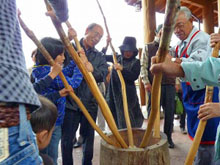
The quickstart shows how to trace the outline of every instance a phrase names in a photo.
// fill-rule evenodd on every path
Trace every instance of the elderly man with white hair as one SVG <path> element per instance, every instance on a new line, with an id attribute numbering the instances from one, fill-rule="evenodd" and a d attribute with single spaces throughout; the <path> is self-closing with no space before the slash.
<path id="1" fill-rule="evenodd" d="M 174 62 L 178 63 L 185 62 L 204 61 L 211 55 L 207 51 L 207 46 L 209 39 L 209 35 L 206 33 L 199 30 L 193 25 L 192 20 L 193 22 L 191 11 L 186 7 L 181 7 L 178 15 L 174 29 L 174 33 L 180 40 L 177 45 L 174 49 L 176 59 L 175 57 L 173 60 Z M 200 106 L 204 103 L 205 93 L 205 88 L 201 88 L 199 84 L 198 84 L 197 88 L 201 90 L 193 91 L 190 83 L 182 81 L 181 83 L 183 92 L 183 102 L 187 115 L 187 125 L 189 137 L 193 140 L 198 126 L 199 120 L 197 116 L 198 111 Z M 214 164 L 213 160 L 214 152 L 214 146 L 217 128 L 220 118 L 213 118 L 208 121 L 207 125 L 202 138 L 197 154 L 194 164 L 199 165 Z M 218 102 L 218 88 L 214 88 L 213 102 Z"/>

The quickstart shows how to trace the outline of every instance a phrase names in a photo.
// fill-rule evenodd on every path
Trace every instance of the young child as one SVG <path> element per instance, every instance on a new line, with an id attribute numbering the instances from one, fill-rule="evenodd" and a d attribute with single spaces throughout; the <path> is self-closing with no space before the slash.
<path id="1" fill-rule="evenodd" d="M 53 160 L 55 165 L 57 163 L 58 151 L 58 145 L 61 138 L 61 125 L 62 125 L 65 112 L 66 96 L 69 92 L 61 92 L 64 90 L 64 86 L 60 78 L 58 77 L 53 78 L 47 75 L 51 72 L 51 67 L 38 49 L 35 56 L 36 58 L 36 64 L 33 69 L 32 74 L 35 83 L 34 86 L 36 86 L 36 83 L 41 83 L 41 85 L 38 85 L 38 89 L 34 88 L 38 93 L 44 96 L 49 98 L 56 106 L 58 110 L 58 116 L 55 128 L 53 132 L 51 141 L 47 148 L 46 148 L 40 152 L 49 155 Z M 64 52 L 64 46 L 60 40 L 48 37 L 46 37 L 41 40 L 41 42 L 46 49 L 54 60 L 56 64 L 62 66 L 65 59 Z M 69 64 L 62 70 L 67 80 L 71 87 L 69 88 L 77 88 L 80 84 L 82 80 L 82 75 L 75 63 L 71 60 Z"/>
<path id="2" fill-rule="evenodd" d="M 33 130 L 36 135 L 38 148 L 41 150 L 48 146 L 49 143 L 51 139 L 52 134 L 54 129 L 57 118 L 58 115 L 56 106 L 50 101 L 46 98 L 42 96 L 39 95 L 39 99 L 41 103 L 41 108 L 32 113 L 30 121 Z M 44 154 L 40 154 L 41 158 L 42 157 L 44 164 L 51 165 L 49 164 L 53 164 L 53 163 L 52 159 L 48 156 Z"/>

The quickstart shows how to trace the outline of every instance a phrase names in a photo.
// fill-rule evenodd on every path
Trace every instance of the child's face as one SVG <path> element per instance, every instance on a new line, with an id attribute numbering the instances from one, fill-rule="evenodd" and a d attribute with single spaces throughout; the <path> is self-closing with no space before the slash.
<path id="1" fill-rule="evenodd" d="M 61 65 L 63 65 L 63 63 L 65 59 L 64 51 L 63 53 L 57 56 L 55 60 L 55 62 Z"/>
<path id="2" fill-rule="evenodd" d="M 55 125 L 50 131 L 44 130 L 38 133 L 37 134 L 37 138 L 38 146 L 39 150 L 41 150 L 47 147 L 50 142 L 52 135 L 52 134 L 54 130 Z"/>

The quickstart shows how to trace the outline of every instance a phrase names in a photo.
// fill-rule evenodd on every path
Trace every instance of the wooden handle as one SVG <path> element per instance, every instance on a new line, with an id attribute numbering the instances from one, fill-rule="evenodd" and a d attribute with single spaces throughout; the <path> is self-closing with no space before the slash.
<path id="1" fill-rule="evenodd" d="M 117 73 L 121 84 L 122 96 L 123 103 L 124 115 L 126 123 L 128 133 L 128 137 L 129 145 L 130 147 L 134 147 L 133 135 L 131 125 L 130 118 L 128 110 L 127 96 L 126 91 L 126 87 L 124 79 L 120 70 L 117 70 Z M 96 0 L 100 10 L 103 17 L 106 30 L 109 37 L 110 37 L 109 29 L 108 28 L 106 19 L 104 15 L 104 13 L 98 0 Z M 113 53 L 113 60 L 114 64 L 117 64 L 116 52 L 113 46 L 111 40 L 110 43 L 109 43 Z"/>

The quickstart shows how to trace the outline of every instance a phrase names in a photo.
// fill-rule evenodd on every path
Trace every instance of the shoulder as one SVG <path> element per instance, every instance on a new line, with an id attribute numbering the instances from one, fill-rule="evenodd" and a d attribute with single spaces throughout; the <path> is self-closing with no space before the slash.
<path id="1" fill-rule="evenodd" d="M 196 34 L 196 38 L 199 38 L 207 40 L 210 38 L 210 35 L 203 31 L 199 31 L 197 35 Z"/>
<path id="2" fill-rule="evenodd" d="M 208 42 L 210 38 L 210 37 L 206 32 L 200 31 L 199 31 L 197 35 L 193 38 L 192 42 L 200 44 L 205 44 L 205 46 Z"/>

